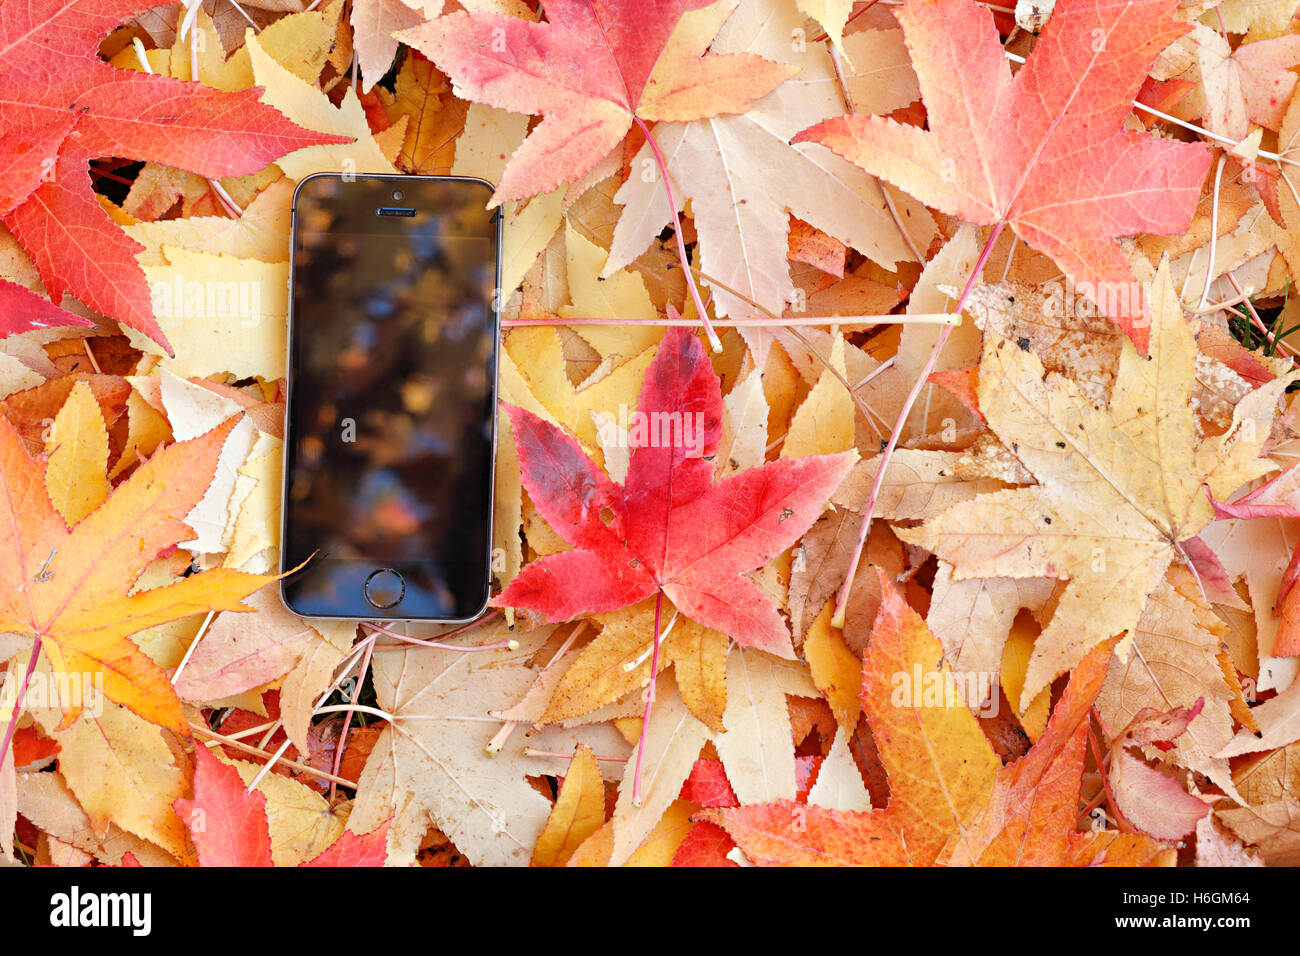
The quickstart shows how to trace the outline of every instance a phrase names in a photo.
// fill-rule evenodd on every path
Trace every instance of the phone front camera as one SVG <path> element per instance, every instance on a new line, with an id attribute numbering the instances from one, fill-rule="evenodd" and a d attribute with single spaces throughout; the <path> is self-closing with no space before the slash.
<path id="1" fill-rule="evenodd" d="M 404 199 L 404 192 L 399 189 L 395 189 L 392 193 L 392 200 L 399 202 Z"/>

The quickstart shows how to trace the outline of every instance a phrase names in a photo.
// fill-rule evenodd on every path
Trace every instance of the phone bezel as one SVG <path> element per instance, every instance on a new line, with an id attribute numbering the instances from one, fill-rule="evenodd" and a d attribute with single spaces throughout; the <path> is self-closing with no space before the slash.
<path id="1" fill-rule="evenodd" d="M 493 327 L 490 417 L 491 439 L 488 491 L 489 510 L 485 560 L 486 572 L 483 603 L 470 615 L 458 618 L 408 617 L 364 614 L 359 615 L 304 613 L 293 606 L 285 594 L 287 578 L 299 568 L 287 568 L 284 544 L 287 540 L 290 438 L 294 389 L 293 384 L 295 258 L 299 192 L 308 182 L 323 178 L 339 179 L 345 189 L 349 183 L 361 181 L 386 181 L 410 183 L 421 181 L 479 183 L 495 193 L 495 185 L 480 177 L 431 175 L 383 174 L 346 174 L 334 172 L 318 172 L 305 177 L 296 186 L 292 197 L 287 311 L 284 438 L 282 452 L 280 544 L 278 591 L 283 604 L 291 612 L 307 619 L 434 623 L 451 625 L 468 623 L 483 615 L 491 598 L 492 582 L 492 556 L 495 527 L 495 472 L 498 437 L 499 366 L 501 347 L 500 293 L 503 263 L 503 216 L 499 206 L 492 214 L 495 230 L 494 294 L 490 306 Z M 389 564 L 373 566 L 372 571 L 395 567 Z M 357 599 L 365 603 L 364 588 Z M 358 610 L 379 610 L 372 607 L 362 608 L 358 604 Z M 352 562 L 366 566 L 370 562 Z"/>

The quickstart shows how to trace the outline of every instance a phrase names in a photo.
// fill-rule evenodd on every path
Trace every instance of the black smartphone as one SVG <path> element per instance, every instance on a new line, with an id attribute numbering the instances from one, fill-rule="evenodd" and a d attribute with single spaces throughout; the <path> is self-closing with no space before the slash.
<path id="1" fill-rule="evenodd" d="M 500 215 L 485 208 L 493 187 L 482 180 L 457 177 L 317 174 L 300 182 L 293 199 L 281 572 L 303 566 L 280 581 L 286 607 L 305 617 L 461 622 L 481 614 L 490 592 L 491 515 L 496 419 L 496 368 L 499 331 Z"/>

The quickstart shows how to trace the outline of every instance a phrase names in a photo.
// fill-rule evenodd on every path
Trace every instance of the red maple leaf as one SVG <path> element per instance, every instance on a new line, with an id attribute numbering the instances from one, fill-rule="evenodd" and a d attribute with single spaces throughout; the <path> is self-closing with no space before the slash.
<path id="1" fill-rule="evenodd" d="M 559 428 L 518 407 L 508 406 L 526 491 L 542 516 L 574 550 L 547 556 L 527 566 L 492 604 L 532 610 L 554 621 L 621 608 L 661 591 L 680 612 L 745 644 L 791 659 L 794 655 L 788 627 L 775 605 L 745 574 L 792 545 L 814 521 L 857 457 L 853 452 L 781 460 L 744 470 L 714 485 L 712 460 L 719 442 L 723 409 L 719 381 L 700 342 L 684 327 L 668 330 L 642 384 L 637 412 L 650 438 L 632 448 L 625 484 L 616 484 Z M 682 440 L 662 440 L 666 429 Z"/>
<path id="2" fill-rule="evenodd" d="M 1168 234 L 1183 231 L 1190 223 L 1211 158 L 1204 146 L 1160 139 L 1122 128 L 1133 99 L 1159 53 L 1190 28 L 1172 17 L 1178 0 L 1060 0 L 1024 66 L 1013 77 L 989 9 L 971 0 L 909 0 L 895 14 L 902 24 L 927 111 L 928 131 L 879 116 L 852 115 L 829 120 L 798 133 L 793 142 L 817 142 L 948 214 L 979 225 L 1006 221 L 1026 242 L 1051 256 L 1068 276 L 1120 325 L 1144 353 L 1149 331 L 1136 278 L 1114 238 L 1141 233 Z"/>
<path id="3" fill-rule="evenodd" d="M 75 325 L 94 327 L 94 322 L 66 311 L 17 283 L 0 278 L 0 338 L 41 328 Z"/>
<path id="4" fill-rule="evenodd" d="M 258 88 L 227 94 L 196 83 L 113 68 L 95 55 L 100 39 L 145 4 L 142 0 L 25 0 L 0 6 L 0 184 L 0 217 L 33 259 L 54 302 L 70 291 L 93 309 L 168 345 L 153 317 L 148 285 L 134 254 L 144 249 L 115 226 L 94 196 L 88 168 L 91 158 L 111 156 L 159 162 L 212 178 L 252 173 L 290 151 L 317 144 L 347 142 L 347 138 L 306 131 L 260 101 Z"/>
<path id="5" fill-rule="evenodd" d="M 369 833 L 361 834 L 345 831 L 328 847 L 315 857 L 299 865 L 303 867 L 378 867 L 384 864 L 387 851 L 387 833 L 391 823 L 391 818 Z"/>
<path id="6" fill-rule="evenodd" d="M 193 799 L 177 799 L 173 807 L 186 825 L 197 852 L 200 867 L 240 866 L 269 867 L 273 865 L 265 795 L 257 790 L 247 791 L 237 769 L 220 761 L 201 745 L 195 752 L 196 763 L 193 781 Z M 389 820 L 367 834 L 344 833 L 316 857 L 299 865 L 306 867 L 347 866 L 379 866 L 384 863 Z"/>

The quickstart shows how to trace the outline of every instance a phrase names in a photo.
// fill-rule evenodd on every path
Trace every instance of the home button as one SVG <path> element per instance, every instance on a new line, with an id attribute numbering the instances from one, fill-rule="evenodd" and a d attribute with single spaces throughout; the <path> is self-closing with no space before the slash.
<path id="1" fill-rule="evenodd" d="M 381 569 L 374 572 L 367 578 L 364 586 L 365 596 L 368 602 L 377 609 L 386 609 L 397 605 L 405 595 L 405 581 L 399 573 L 392 569 Z"/>

